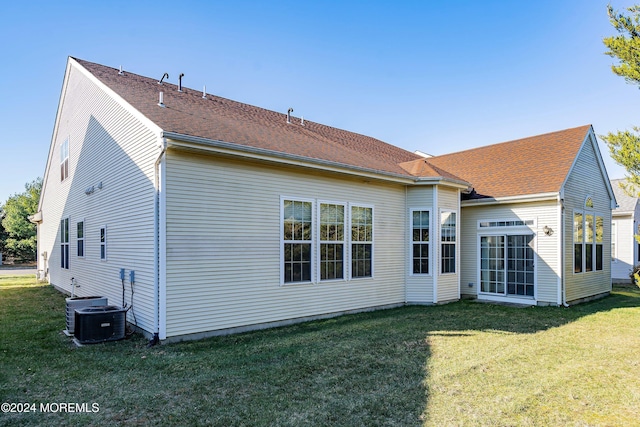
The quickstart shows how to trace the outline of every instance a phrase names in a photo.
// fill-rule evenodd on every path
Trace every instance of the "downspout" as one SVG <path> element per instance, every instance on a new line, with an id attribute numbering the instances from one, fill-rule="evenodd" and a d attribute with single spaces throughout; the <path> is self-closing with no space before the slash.
<path id="1" fill-rule="evenodd" d="M 438 204 L 438 196 L 439 186 L 434 184 L 433 189 L 433 204 L 434 220 L 431 220 L 431 223 L 436 224 L 435 231 L 435 244 L 430 245 L 431 255 L 430 253 L 430 258 L 434 260 L 432 265 L 434 266 L 433 270 L 433 303 L 437 305 L 438 299 L 438 280 L 440 269 L 439 255 L 441 256 L 439 247 L 440 243 L 440 214 Z"/>
<path id="2" fill-rule="evenodd" d="M 559 202 L 561 209 L 561 231 L 560 235 L 561 243 L 561 251 L 560 255 L 561 269 L 561 291 L 562 295 L 561 302 L 562 306 L 566 307 L 570 307 L 566 302 L 566 267 L 565 263 L 566 237 L 566 220 L 565 215 L 564 196 L 564 192 L 562 189 L 559 195 Z"/>
<path id="3" fill-rule="evenodd" d="M 161 283 L 165 273 L 160 269 L 164 267 L 161 263 L 161 252 L 162 248 L 161 239 L 161 227 L 163 223 L 161 219 L 162 208 L 161 204 L 162 186 L 164 183 L 161 178 L 161 174 L 164 168 L 160 168 L 165 156 L 166 148 L 166 140 L 161 134 L 158 138 L 160 148 L 160 152 L 154 164 L 154 185 L 155 189 L 154 206 L 154 263 L 155 275 L 154 298 L 154 322 L 156 330 L 153 337 L 149 343 L 150 346 L 158 343 L 161 338 L 160 302 L 161 294 Z M 164 335 L 164 330 L 161 334 Z"/>
<path id="4" fill-rule="evenodd" d="M 564 256 L 563 251 L 564 251 L 564 247 L 563 243 L 564 239 L 563 212 L 563 202 L 561 194 L 558 193 L 556 200 L 557 227 L 559 227 L 557 234 L 557 241 L 555 245 L 558 255 L 558 259 L 556 291 L 556 303 L 558 306 L 562 306 L 563 296 L 564 261 L 563 263 Z"/>
<path id="5" fill-rule="evenodd" d="M 404 303 L 407 304 L 408 300 L 408 283 L 410 263 L 411 251 L 411 247 L 409 242 L 410 234 L 411 220 L 410 216 L 410 212 L 408 208 L 408 186 L 405 185 L 404 215 L 405 217 L 404 237 L 405 253 L 404 260 L 405 258 L 404 271 Z"/>

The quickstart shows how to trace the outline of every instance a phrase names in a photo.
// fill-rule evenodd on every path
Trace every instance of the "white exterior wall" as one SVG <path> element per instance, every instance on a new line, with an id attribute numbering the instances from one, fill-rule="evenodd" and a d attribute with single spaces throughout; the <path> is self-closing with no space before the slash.
<path id="1" fill-rule="evenodd" d="M 630 274 L 634 266 L 638 264 L 637 251 L 638 244 L 634 236 L 637 230 L 636 223 L 631 215 L 617 215 L 613 216 L 612 222 L 617 225 L 615 227 L 616 237 L 615 241 L 616 253 L 612 254 L 611 269 L 612 278 L 614 282 L 630 283 Z"/>
<path id="2" fill-rule="evenodd" d="M 44 270 L 48 267 L 50 283 L 71 293 L 71 277 L 75 278 L 77 286 L 74 293 L 79 296 L 107 296 L 110 304 L 122 306 L 122 285 L 119 274 L 120 268 L 126 269 L 126 303 L 131 304 L 131 290 L 128 271 L 135 270 L 134 314 L 139 326 L 150 332 L 155 331 L 154 273 L 154 162 L 157 155 L 156 138 L 152 132 L 72 64 L 69 69 L 61 100 L 40 204 L 43 220 L 39 227 L 39 269 Z M 60 219 L 69 217 L 69 269 L 61 269 L 60 238 Z M 60 145 L 69 138 L 69 177 L 61 183 L 60 170 Z M 84 220 L 85 254 L 83 258 L 77 256 L 77 222 Z M 100 229 L 105 225 L 107 229 L 107 260 L 100 260 Z M 85 194 L 85 190 L 93 186 L 93 194 Z M 48 262 L 44 265 L 43 252 L 47 252 Z M 132 322 L 133 318 L 131 310 L 127 319 Z"/>
<path id="3" fill-rule="evenodd" d="M 584 145 L 565 184 L 564 191 L 565 245 L 565 264 L 564 268 L 566 292 L 566 301 L 569 302 L 611 291 L 611 264 L 610 260 L 611 248 L 611 200 L 606 185 L 608 178 L 600 173 L 598 166 L 598 157 L 591 142 L 587 141 Z M 576 210 L 585 211 L 584 205 L 587 195 L 592 198 L 594 208 L 589 211 L 595 215 L 603 217 L 604 225 L 603 248 L 603 270 L 590 272 L 574 273 L 573 216 Z M 588 138 L 594 138 L 591 134 Z"/>
<path id="4" fill-rule="evenodd" d="M 462 208 L 462 248 L 463 254 L 461 274 L 461 292 L 466 295 L 477 297 L 479 293 L 480 281 L 479 261 L 480 257 L 479 244 L 481 235 L 523 234 L 534 234 L 533 243 L 536 255 L 534 276 L 536 281 L 535 292 L 537 302 L 543 304 L 558 304 L 558 292 L 560 281 L 559 238 L 560 238 L 559 209 L 557 202 L 553 201 L 536 202 L 482 206 L 480 201 L 477 205 L 467 205 Z M 502 220 L 533 220 L 535 225 L 528 227 L 496 227 L 480 229 L 478 225 L 479 221 L 499 221 Z M 543 232 L 545 225 L 555 231 L 549 236 Z"/>
<path id="5" fill-rule="evenodd" d="M 437 235 L 435 231 L 438 225 L 437 215 L 434 211 L 433 207 L 434 203 L 434 193 L 433 186 L 407 187 L 407 228 L 408 232 L 406 256 L 407 262 L 406 299 L 408 303 L 433 303 L 434 299 L 433 289 L 434 277 L 434 272 L 439 268 L 435 258 L 437 242 L 434 240 Z M 429 245 L 430 257 L 429 274 L 413 274 L 412 257 L 412 238 L 411 234 L 412 226 L 412 219 L 411 210 L 428 210 L 430 213 L 429 217 L 430 223 L 430 238 Z"/>
<path id="6" fill-rule="evenodd" d="M 405 187 L 375 183 L 301 170 L 295 173 L 292 169 L 171 150 L 167 151 L 166 194 L 166 277 L 166 337 L 184 335 L 384 305 L 404 303 L 406 262 L 404 256 L 407 238 L 406 231 Z M 281 284 L 281 196 L 293 199 L 348 203 L 374 207 L 374 277 L 322 282 L 313 284 Z"/>
<path id="7" fill-rule="evenodd" d="M 437 238 L 435 248 L 437 254 L 434 259 L 436 260 L 434 267 L 438 274 L 436 286 L 436 299 L 434 302 L 440 303 L 456 300 L 460 299 L 460 261 L 462 256 L 468 256 L 461 251 L 461 222 L 460 193 L 458 189 L 453 189 L 441 186 L 437 186 L 437 197 L 436 232 L 433 236 Z M 444 211 L 452 211 L 456 213 L 456 266 L 455 273 L 442 274 L 440 256 L 441 258 L 440 223 L 440 213 Z"/>

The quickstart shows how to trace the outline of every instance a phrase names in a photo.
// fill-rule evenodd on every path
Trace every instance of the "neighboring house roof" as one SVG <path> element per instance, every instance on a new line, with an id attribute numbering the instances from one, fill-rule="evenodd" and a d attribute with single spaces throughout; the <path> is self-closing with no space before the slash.
<path id="1" fill-rule="evenodd" d="M 629 213 L 633 214 L 639 202 L 638 197 L 634 197 L 628 194 L 619 184 L 626 184 L 626 179 L 615 179 L 611 180 L 611 184 L 614 191 L 618 206 L 613 213 L 616 214 L 625 213 Z"/>
<path id="2" fill-rule="evenodd" d="M 425 159 L 431 164 L 452 173 L 473 184 L 475 196 L 480 198 L 487 197 L 494 198 L 552 193 L 561 191 L 563 185 L 586 138 L 591 130 L 590 124 L 579 127 L 472 149 Z"/>

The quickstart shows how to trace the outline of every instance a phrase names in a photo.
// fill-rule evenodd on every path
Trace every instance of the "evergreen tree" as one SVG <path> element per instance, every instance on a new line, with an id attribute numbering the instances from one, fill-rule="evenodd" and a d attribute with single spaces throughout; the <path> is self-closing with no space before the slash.
<path id="1" fill-rule="evenodd" d="M 604 38 L 603 42 L 609 50 L 605 53 L 613 58 L 617 59 L 620 63 L 612 65 L 612 71 L 616 74 L 625 78 L 628 83 L 640 85 L 640 4 L 627 8 L 628 15 L 616 11 L 609 5 L 607 9 L 611 24 L 617 30 L 618 35 Z M 624 167 L 628 173 L 627 178 L 629 184 L 626 188 L 628 192 L 632 192 L 633 186 L 640 189 L 640 127 L 633 127 L 632 131 L 626 130 L 601 136 L 606 142 L 614 161 Z M 640 196 L 635 192 L 634 197 Z"/>

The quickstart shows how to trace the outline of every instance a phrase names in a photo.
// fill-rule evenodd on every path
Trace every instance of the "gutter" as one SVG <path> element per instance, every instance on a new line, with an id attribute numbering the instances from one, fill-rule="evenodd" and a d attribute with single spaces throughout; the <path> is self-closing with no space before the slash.
<path id="1" fill-rule="evenodd" d="M 406 185 L 417 184 L 441 184 L 445 183 L 465 189 L 469 187 L 469 183 L 444 177 L 417 177 L 409 175 L 355 166 L 343 163 L 320 159 L 311 158 L 303 156 L 271 150 L 241 145 L 227 142 L 171 132 L 162 132 L 167 144 L 165 148 L 169 146 L 177 148 L 189 149 L 206 151 L 285 164 L 330 171 L 368 178 L 385 180 Z"/>
<path id="2" fill-rule="evenodd" d="M 485 206 L 490 205 L 515 203 L 547 201 L 557 201 L 560 193 L 556 192 L 549 193 L 543 193 L 514 196 L 509 196 L 494 198 L 487 198 L 466 200 L 461 202 L 461 207 Z"/>
<path id="3" fill-rule="evenodd" d="M 564 196 L 564 186 L 563 189 L 559 192 L 558 196 L 558 200 L 561 208 L 561 237 L 560 235 L 561 243 L 560 242 L 561 250 L 560 256 L 561 270 L 561 284 L 560 284 L 562 296 L 561 305 L 565 307 L 569 307 L 566 301 L 566 269 L 565 262 L 566 258 L 565 254 L 566 246 L 566 235 L 565 231 L 566 223 L 565 215 Z"/>
<path id="4" fill-rule="evenodd" d="M 38 224 L 42 222 L 43 221 L 42 212 L 43 211 L 39 211 L 35 213 L 34 214 L 27 217 L 30 222 L 36 224 Z"/>

